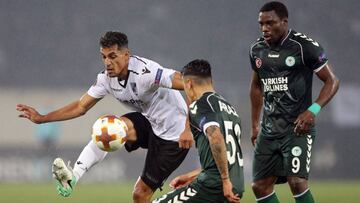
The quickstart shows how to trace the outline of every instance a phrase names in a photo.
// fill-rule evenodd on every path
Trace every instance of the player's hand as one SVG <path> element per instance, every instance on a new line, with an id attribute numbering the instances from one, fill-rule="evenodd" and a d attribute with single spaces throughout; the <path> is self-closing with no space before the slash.
<path id="1" fill-rule="evenodd" d="M 255 146 L 257 137 L 259 132 L 259 127 L 255 128 L 252 128 L 251 142 L 253 145 L 254 146 Z"/>
<path id="2" fill-rule="evenodd" d="M 181 135 L 180 136 L 178 143 L 179 143 L 179 147 L 181 148 L 188 149 L 192 147 L 194 141 L 193 136 L 190 130 L 185 129 Z"/>
<path id="3" fill-rule="evenodd" d="M 233 189 L 232 184 L 230 180 L 231 179 L 225 179 L 227 180 L 223 180 L 223 191 L 224 195 L 227 199 L 229 202 L 234 203 L 240 203 L 240 198 L 238 194 L 234 194 L 232 190 Z"/>
<path id="4" fill-rule="evenodd" d="M 294 132 L 298 134 L 299 135 L 301 135 L 309 133 L 311 127 L 314 125 L 315 121 L 315 117 L 313 113 L 308 110 L 307 110 L 299 115 L 294 123 L 295 125 Z"/>
<path id="5" fill-rule="evenodd" d="M 42 117 L 42 115 L 38 113 L 35 109 L 29 106 L 22 104 L 17 104 L 16 109 L 17 111 L 21 112 L 19 116 L 20 117 L 22 118 L 26 118 L 35 123 L 38 124 L 42 123 L 41 119 Z"/>
<path id="6" fill-rule="evenodd" d="M 176 189 L 184 187 L 191 183 L 192 179 L 190 178 L 186 175 L 181 175 L 177 177 L 172 180 L 169 185 L 172 189 Z"/>

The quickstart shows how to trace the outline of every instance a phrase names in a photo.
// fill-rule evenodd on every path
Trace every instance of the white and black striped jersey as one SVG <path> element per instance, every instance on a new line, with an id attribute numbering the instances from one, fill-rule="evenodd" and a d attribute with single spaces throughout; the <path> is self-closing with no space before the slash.
<path id="1" fill-rule="evenodd" d="M 98 74 L 96 83 L 91 86 L 87 93 L 94 98 L 102 98 L 106 95 L 109 94 L 113 95 L 116 99 L 131 109 L 141 113 L 149 120 L 155 134 L 161 138 L 166 140 L 177 141 L 180 135 L 184 130 L 187 113 L 187 106 L 182 96 L 179 91 L 171 89 L 172 85 L 172 77 L 175 71 L 171 69 L 164 68 L 157 63 L 151 60 L 136 56 L 131 56 L 129 62 L 127 79 L 121 80 L 116 77 L 108 77 L 106 70 Z"/>

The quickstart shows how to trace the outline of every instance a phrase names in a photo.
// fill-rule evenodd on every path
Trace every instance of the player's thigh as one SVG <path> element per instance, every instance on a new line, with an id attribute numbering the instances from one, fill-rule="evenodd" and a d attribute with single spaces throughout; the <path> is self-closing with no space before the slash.
<path id="1" fill-rule="evenodd" d="M 279 141 L 276 139 L 271 139 L 264 137 L 260 135 L 257 140 L 254 152 L 253 163 L 253 181 L 264 179 L 268 177 L 275 176 L 283 176 L 283 158 L 279 150 Z"/>
<path id="2" fill-rule="evenodd" d="M 225 202 L 225 200 L 223 196 L 221 190 L 220 193 L 207 193 L 203 190 L 199 189 L 195 189 L 191 186 L 187 186 L 187 187 L 180 188 L 172 191 L 153 201 L 152 203 L 163 203 L 174 202 L 195 203 L 214 203 Z"/>
<path id="3" fill-rule="evenodd" d="M 164 140 L 160 138 L 153 134 L 149 136 L 149 142 L 148 149 L 145 161 L 145 165 L 141 177 L 141 179 L 154 190 L 162 186 L 165 181 L 168 177 L 183 161 L 188 153 L 188 149 L 179 148 L 178 143 L 173 141 Z"/>
<path id="4" fill-rule="evenodd" d="M 307 179 L 310 171 L 311 158 L 315 134 L 302 135 L 301 136 L 293 135 L 285 144 L 284 149 L 284 163 L 287 176 L 293 176 L 305 178 Z"/>
<path id="5" fill-rule="evenodd" d="M 136 130 L 135 130 L 133 121 L 128 118 L 125 116 L 121 116 L 120 118 L 124 121 L 127 127 L 127 133 L 126 131 L 128 139 L 132 141 L 136 141 L 137 137 Z"/>
<path id="6" fill-rule="evenodd" d="M 136 112 L 132 112 L 121 116 L 128 128 L 128 134 L 129 138 L 132 143 L 128 142 L 125 144 L 126 150 L 130 152 L 131 151 L 135 150 L 139 147 L 143 148 L 147 148 L 148 147 L 149 137 L 150 134 L 154 134 L 150 123 L 145 116 L 144 116 L 140 113 Z"/>

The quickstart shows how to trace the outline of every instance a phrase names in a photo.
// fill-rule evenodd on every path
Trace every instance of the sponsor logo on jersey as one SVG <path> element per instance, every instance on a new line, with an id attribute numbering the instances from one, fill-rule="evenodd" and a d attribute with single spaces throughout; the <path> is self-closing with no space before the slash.
<path id="1" fill-rule="evenodd" d="M 161 78 L 163 71 L 162 69 L 158 69 L 156 75 L 155 80 L 155 84 L 159 85 L 160 83 Z"/>
<path id="2" fill-rule="evenodd" d="M 302 151 L 300 147 L 298 146 L 296 146 L 292 148 L 291 152 L 293 156 L 297 157 L 301 155 L 302 153 Z"/>
<path id="3" fill-rule="evenodd" d="M 145 105 L 144 104 L 144 102 L 140 100 L 136 100 L 132 99 L 128 100 L 123 100 L 117 99 L 122 102 L 131 104 L 132 105 L 136 105 L 134 104 L 141 106 Z"/>
<path id="4" fill-rule="evenodd" d="M 116 92 L 122 92 L 124 90 L 122 89 L 118 89 L 111 87 L 112 90 Z"/>
<path id="5" fill-rule="evenodd" d="M 260 68 L 262 65 L 262 60 L 260 58 L 256 58 L 255 63 L 257 68 Z"/>
<path id="6" fill-rule="evenodd" d="M 263 84 L 263 91 L 265 92 L 282 91 L 287 91 L 288 89 L 288 77 L 278 77 L 276 78 L 267 78 L 261 79 L 261 80 Z"/>
<path id="7" fill-rule="evenodd" d="M 270 53 L 269 51 L 268 57 L 271 58 L 279 58 L 280 54 L 278 52 L 272 51 Z"/>
<path id="8" fill-rule="evenodd" d="M 295 64 L 295 58 L 292 56 L 288 56 L 285 60 L 285 64 L 290 67 L 294 66 Z"/>

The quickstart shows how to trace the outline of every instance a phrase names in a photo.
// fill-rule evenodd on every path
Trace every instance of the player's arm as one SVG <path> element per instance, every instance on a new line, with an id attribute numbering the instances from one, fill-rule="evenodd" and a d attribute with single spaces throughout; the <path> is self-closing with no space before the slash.
<path id="1" fill-rule="evenodd" d="M 182 74 L 179 72 L 177 71 L 176 70 L 172 76 L 172 89 L 180 90 L 184 90 L 184 86 L 182 78 Z"/>
<path id="2" fill-rule="evenodd" d="M 325 64 L 323 68 L 315 74 L 318 76 L 318 77 L 324 84 L 319 94 L 319 95 L 313 104 L 309 107 L 307 111 L 304 112 L 299 115 L 295 122 L 296 125 L 294 131 L 299 134 L 303 134 L 308 132 L 310 128 L 314 123 L 315 117 L 318 112 L 329 102 L 336 93 L 339 87 L 339 81 L 328 64 Z"/>
<path id="3" fill-rule="evenodd" d="M 194 142 L 193 136 L 191 131 L 189 119 L 188 112 L 186 118 L 185 128 L 181 135 L 180 135 L 178 143 L 179 143 L 179 147 L 182 148 L 188 149 L 191 148 Z M 188 107 L 190 104 L 189 100 L 186 98 L 185 100 L 187 104 Z"/>
<path id="4" fill-rule="evenodd" d="M 171 181 L 169 185 L 171 188 L 176 189 L 187 186 L 189 184 L 200 174 L 201 170 L 201 168 L 197 168 L 199 169 L 194 170 L 183 175 L 178 176 Z"/>
<path id="5" fill-rule="evenodd" d="M 205 129 L 209 142 L 212 154 L 215 161 L 221 177 L 223 185 L 223 189 L 224 195 L 230 202 L 240 202 L 240 198 L 232 192 L 232 184 L 229 177 L 228 166 L 228 162 L 226 152 L 226 147 L 223 134 L 221 132 L 219 127 L 215 125 L 211 125 Z"/>
<path id="6" fill-rule="evenodd" d="M 47 114 L 43 115 L 39 114 L 37 110 L 32 107 L 22 104 L 18 104 L 16 109 L 22 113 L 18 117 L 26 118 L 33 122 L 38 124 L 43 123 L 57 121 L 67 120 L 78 117 L 83 115 L 99 101 L 101 99 L 99 99 L 92 97 L 86 93 L 77 101 L 75 101 L 65 106 Z"/>
<path id="7" fill-rule="evenodd" d="M 192 147 L 194 141 L 192 133 L 190 127 L 189 121 L 189 117 L 187 115 L 185 126 L 185 128 L 181 135 L 180 135 L 178 143 L 180 148 L 188 149 Z"/>
<path id="8" fill-rule="evenodd" d="M 260 125 L 260 116 L 263 103 L 263 96 L 260 81 L 258 76 L 256 72 L 254 72 L 252 78 L 250 86 L 250 90 L 251 110 L 252 131 L 251 140 L 253 145 L 255 145 L 256 139 L 259 131 Z"/>
<path id="9" fill-rule="evenodd" d="M 336 93 L 339 87 L 339 79 L 336 77 L 331 68 L 327 63 L 321 70 L 316 73 L 316 74 L 318 77 L 324 84 L 320 92 L 318 98 L 314 101 L 322 107 L 324 107 L 332 98 Z"/>
<path id="10" fill-rule="evenodd" d="M 211 150 L 218 169 L 220 173 L 221 177 L 222 180 L 226 180 L 229 179 L 228 169 L 226 152 L 226 148 L 224 139 L 219 127 L 214 125 L 213 125 L 206 128 L 206 134 L 208 138 Z"/>

